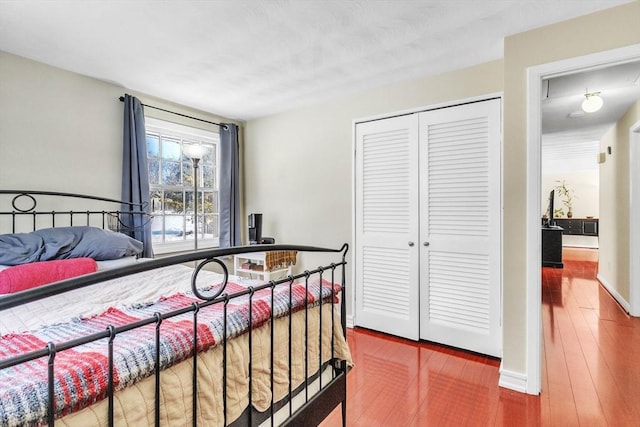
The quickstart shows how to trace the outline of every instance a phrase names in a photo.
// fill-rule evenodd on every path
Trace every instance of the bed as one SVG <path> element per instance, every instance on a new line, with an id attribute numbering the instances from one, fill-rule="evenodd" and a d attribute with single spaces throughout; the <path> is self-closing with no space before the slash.
<path id="1" fill-rule="evenodd" d="M 118 200 L 64 193 L 0 190 L 0 196 L 10 200 L 10 208 L 0 213 L 0 290 L 0 425 L 261 425 L 316 425 L 339 405 L 346 426 L 346 374 L 352 363 L 345 337 L 345 272 L 347 245 L 334 249 L 293 245 L 260 245 L 204 250 L 153 259 L 139 259 L 140 243 L 125 234 L 125 216 L 140 215 L 143 220 L 148 217 L 143 206 L 133 206 L 124 213 Z M 309 271 L 266 282 L 228 275 L 228 257 L 262 250 L 331 255 L 335 261 Z M 66 209 L 43 209 L 38 206 L 40 196 L 56 200 L 71 199 L 98 204 L 98 209 Z"/>

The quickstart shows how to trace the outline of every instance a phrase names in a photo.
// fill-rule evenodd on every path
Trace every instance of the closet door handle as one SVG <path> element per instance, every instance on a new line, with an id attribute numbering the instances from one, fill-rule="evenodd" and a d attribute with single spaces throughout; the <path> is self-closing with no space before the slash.
<path id="1" fill-rule="evenodd" d="M 413 247 L 414 246 L 414 242 L 410 241 L 409 240 L 408 245 L 409 247 Z"/>
<path id="2" fill-rule="evenodd" d="M 424 241 L 423 246 L 427 247 L 431 244 L 429 242 L 425 242 Z"/>

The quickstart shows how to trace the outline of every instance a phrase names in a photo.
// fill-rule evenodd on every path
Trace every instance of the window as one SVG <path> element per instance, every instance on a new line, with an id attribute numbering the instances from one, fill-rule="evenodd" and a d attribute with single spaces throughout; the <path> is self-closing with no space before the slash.
<path id="1" fill-rule="evenodd" d="M 218 186 L 219 134 L 147 117 L 145 118 L 147 151 L 149 171 L 151 209 L 153 216 L 151 228 L 154 251 L 158 253 L 194 249 L 194 231 L 198 231 L 198 248 L 218 246 L 219 234 L 219 203 Z M 182 152 L 185 144 L 201 144 L 209 148 L 200 161 L 198 169 L 198 202 L 197 227 L 194 227 L 194 181 L 192 160 Z"/>

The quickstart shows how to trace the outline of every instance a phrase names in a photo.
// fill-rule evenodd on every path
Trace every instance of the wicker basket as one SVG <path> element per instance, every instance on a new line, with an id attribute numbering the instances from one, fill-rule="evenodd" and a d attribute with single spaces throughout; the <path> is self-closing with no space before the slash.
<path id="1" fill-rule="evenodd" d="M 117 232 L 126 233 L 133 231 L 143 229 L 153 218 L 153 216 L 143 212 L 124 213 L 122 212 L 107 212 L 107 229 Z M 126 224 L 123 220 L 124 215 L 140 217 L 138 216 L 143 216 L 144 219 L 141 225 L 136 226 L 132 227 Z"/>

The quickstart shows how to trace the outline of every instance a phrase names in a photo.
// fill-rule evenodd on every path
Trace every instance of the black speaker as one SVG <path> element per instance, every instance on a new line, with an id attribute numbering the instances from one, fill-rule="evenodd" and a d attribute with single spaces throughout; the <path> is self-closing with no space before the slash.
<path id="1" fill-rule="evenodd" d="M 258 213 L 249 214 L 248 219 L 249 244 L 253 245 L 261 243 L 262 237 L 262 214 Z"/>

